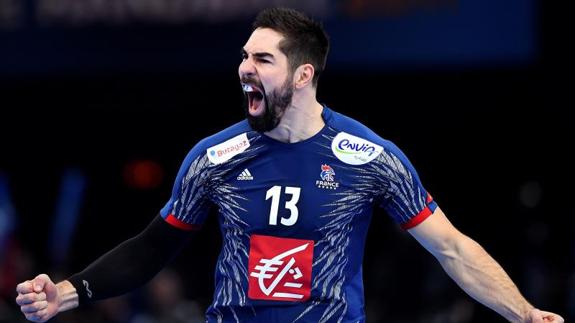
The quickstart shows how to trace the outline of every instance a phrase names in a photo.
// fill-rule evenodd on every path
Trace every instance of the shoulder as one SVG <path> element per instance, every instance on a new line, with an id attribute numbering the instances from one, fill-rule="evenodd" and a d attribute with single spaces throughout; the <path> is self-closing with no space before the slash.
<path id="1" fill-rule="evenodd" d="M 391 141 L 383 138 L 362 123 L 354 119 L 326 108 L 324 118 L 329 127 L 332 129 L 333 137 L 331 144 L 331 148 L 334 155 L 340 160 L 347 164 L 356 165 L 363 165 L 377 159 L 381 162 L 386 163 L 394 162 L 397 160 L 404 164 L 409 164 L 409 160 L 400 148 Z"/>
<path id="2" fill-rule="evenodd" d="M 204 138 L 198 142 L 194 148 L 199 147 L 205 150 L 211 146 L 217 145 L 237 136 L 242 134 L 246 134 L 251 131 L 251 129 L 247 121 L 248 120 L 242 120 L 214 134 Z"/>
<path id="3" fill-rule="evenodd" d="M 328 125 L 337 132 L 339 133 L 343 132 L 356 137 L 384 146 L 391 143 L 377 134 L 372 130 L 368 127 L 362 123 L 350 117 L 334 111 L 328 108 L 326 108 L 324 117 Z"/>
<path id="4" fill-rule="evenodd" d="M 350 117 L 326 108 L 324 113 L 324 117 L 328 126 L 332 128 L 335 134 L 333 145 L 342 149 L 348 147 L 359 149 L 364 145 L 374 145 L 377 150 L 385 150 L 395 152 L 400 149 L 392 142 L 380 136 L 371 129 L 362 123 Z"/>
<path id="5" fill-rule="evenodd" d="M 248 134 L 252 131 L 246 119 L 235 124 L 201 140 L 191 149 L 186 158 L 186 162 L 190 163 L 194 160 L 200 157 L 206 157 L 212 164 L 219 164 L 228 160 L 232 157 L 244 151 L 250 146 Z"/>

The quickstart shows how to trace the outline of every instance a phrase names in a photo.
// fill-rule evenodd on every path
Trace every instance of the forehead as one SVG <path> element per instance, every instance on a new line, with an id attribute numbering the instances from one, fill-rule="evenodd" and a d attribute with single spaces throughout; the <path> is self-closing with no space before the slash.
<path id="1" fill-rule="evenodd" d="M 279 47 L 279 43 L 284 37 L 283 35 L 271 29 L 267 28 L 258 28 L 254 30 L 244 46 L 244 49 L 249 52 L 267 52 L 272 54 L 276 54 L 280 52 Z"/>

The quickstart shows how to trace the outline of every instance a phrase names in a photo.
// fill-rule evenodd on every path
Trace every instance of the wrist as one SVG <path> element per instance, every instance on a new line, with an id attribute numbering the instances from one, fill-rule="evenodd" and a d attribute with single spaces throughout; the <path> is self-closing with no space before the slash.
<path id="1" fill-rule="evenodd" d="M 525 304 L 520 310 L 517 314 L 514 319 L 510 320 L 511 322 L 524 323 L 531 323 L 532 319 L 532 313 L 535 309 L 532 305 L 528 304 Z"/>
<path id="2" fill-rule="evenodd" d="M 75 288 L 67 279 L 63 281 L 58 283 L 56 286 L 58 290 L 58 312 L 62 312 L 78 307 L 79 303 L 79 299 L 78 294 Z"/>

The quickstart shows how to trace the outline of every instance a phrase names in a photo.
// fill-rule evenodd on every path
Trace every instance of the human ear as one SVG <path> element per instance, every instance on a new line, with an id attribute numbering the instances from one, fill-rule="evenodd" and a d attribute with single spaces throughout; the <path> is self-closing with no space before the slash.
<path id="1" fill-rule="evenodd" d="M 312 64 L 303 64 L 297 68 L 294 74 L 294 84 L 296 89 L 299 89 L 304 87 L 308 85 L 312 80 L 315 73 L 315 70 Z"/>

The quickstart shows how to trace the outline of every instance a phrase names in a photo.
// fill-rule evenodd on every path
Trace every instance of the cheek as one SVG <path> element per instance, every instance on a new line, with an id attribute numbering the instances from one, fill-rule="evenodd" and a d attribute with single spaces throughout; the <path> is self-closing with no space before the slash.
<path id="1" fill-rule="evenodd" d="M 267 78 L 266 80 L 262 79 L 263 86 L 270 90 L 276 89 L 279 89 L 285 86 L 287 82 L 288 83 L 291 84 L 292 82 L 291 76 L 290 76 L 285 73 L 278 73 L 272 77 Z"/>

